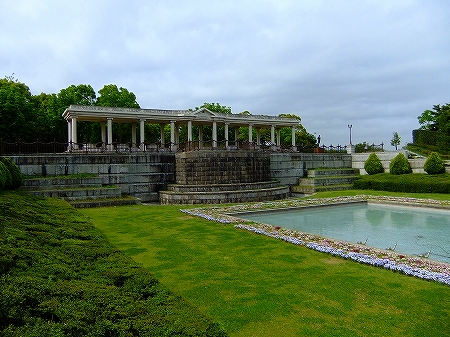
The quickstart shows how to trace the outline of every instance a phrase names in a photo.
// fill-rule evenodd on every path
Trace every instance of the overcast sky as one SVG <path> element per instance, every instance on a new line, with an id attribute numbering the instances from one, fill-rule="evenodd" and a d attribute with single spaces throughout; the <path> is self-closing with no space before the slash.
<path id="1" fill-rule="evenodd" d="M 135 93 L 141 108 L 188 109 L 210 102 L 232 107 L 232 113 L 248 110 L 252 114 L 276 115 L 283 113 L 299 115 L 308 132 L 321 136 L 324 145 L 349 144 L 349 124 L 352 124 L 352 142 L 386 143 L 389 150 L 393 132 L 398 132 L 404 145 L 412 140 L 411 131 L 419 127 L 417 117 L 425 110 L 450 101 L 450 0 L 379 0 L 375 1 L 355 0 L 283 0 L 253 1 L 239 0 L 205 1 L 189 0 L 133 1 L 95 0 L 83 1 L 5 0 L 0 5 L 0 77 L 11 76 L 28 85 L 33 94 L 56 93 L 70 85 L 89 84 L 98 92 L 105 84 L 115 84 Z"/>

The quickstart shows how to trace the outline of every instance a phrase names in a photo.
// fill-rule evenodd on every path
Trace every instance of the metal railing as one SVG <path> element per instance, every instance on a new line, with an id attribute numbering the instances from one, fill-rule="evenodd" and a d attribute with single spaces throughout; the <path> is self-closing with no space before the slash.
<path id="1" fill-rule="evenodd" d="M 326 146 L 314 147 L 310 146 L 306 147 L 300 146 L 296 147 L 288 146 L 280 146 L 266 142 L 258 145 L 256 142 L 242 141 L 201 141 L 182 142 L 178 144 L 172 143 L 165 144 L 155 143 L 122 143 L 116 142 L 109 144 L 103 142 L 95 143 L 90 143 L 86 142 L 80 143 L 42 142 L 38 141 L 29 143 L 21 141 L 13 142 L 6 142 L 0 139 L 0 155 L 50 154 L 65 153 L 84 153 L 88 154 L 95 153 L 125 153 L 148 152 L 175 152 L 196 151 L 204 149 L 221 150 L 241 150 L 254 151 L 277 152 L 327 153 L 341 153 L 346 152 L 346 146 Z"/>

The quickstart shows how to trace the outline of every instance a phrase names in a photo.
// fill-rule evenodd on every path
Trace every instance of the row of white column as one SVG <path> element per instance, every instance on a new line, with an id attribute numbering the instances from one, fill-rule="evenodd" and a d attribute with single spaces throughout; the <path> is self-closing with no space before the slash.
<path id="1" fill-rule="evenodd" d="M 109 145 L 113 143 L 112 134 L 112 126 L 113 118 L 107 118 L 106 122 L 101 122 L 101 136 L 102 142 Z M 68 120 L 68 140 L 70 144 L 77 144 L 77 117 L 73 117 Z M 171 130 L 170 137 L 172 147 L 179 143 L 179 130 L 176 121 L 170 121 Z M 281 143 L 280 129 L 276 129 L 275 125 L 271 125 L 271 143 L 279 146 Z M 213 120 L 212 127 L 212 146 L 216 147 L 218 142 L 217 129 L 217 122 Z M 145 139 L 144 134 L 145 119 L 141 119 L 139 124 L 140 130 L 140 144 L 144 144 Z M 193 125 L 190 119 L 187 123 L 187 142 L 193 142 L 192 125 Z M 136 145 L 137 131 L 137 124 L 132 122 L 132 143 Z M 251 144 L 253 141 L 253 124 L 248 124 L 248 140 Z M 228 142 L 229 124 L 225 122 L 225 147 L 229 146 Z M 161 140 L 161 147 L 165 146 L 164 141 L 164 128 L 165 124 L 160 124 Z M 199 143 L 202 144 L 203 140 L 203 130 L 201 125 L 199 128 Z M 292 146 L 295 147 L 295 127 L 292 127 Z M 256 129 L 257 144 L 260 144 L 260 129 Z M 235 127 L 235 139 L 237 142 L 238 136 L 238 127 Z"/>

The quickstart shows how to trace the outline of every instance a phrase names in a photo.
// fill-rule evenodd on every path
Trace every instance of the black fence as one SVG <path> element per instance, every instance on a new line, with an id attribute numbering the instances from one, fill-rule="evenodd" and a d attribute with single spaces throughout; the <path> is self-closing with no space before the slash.
<path id="1" fill-rule="evenodd" d="M 80 143 L 42 142 L 38 141 L 30 143 L 19 141 L 10 143 L 0 140 L 0 155 L 48 154 L 67 153 L 119 153 L 152 152 L 192 151 L 204 149 L 225 150 L 243 150 L 256 151 L 279 152 L 323 153 L 345 153 L 347 150 L 346 146 L 299 146 L 295 147 L 289 146 L 278 146 L 270 143 L 258 144 L 256 142 L 240 141 L 223 141 L 217 142 L 207 141 L 203 142 L 195 141 L 176 144 L 140 143 L 142 144 L 128 143 L 117 143 L 107 144 L 102 142 L 96 143 Z"/>

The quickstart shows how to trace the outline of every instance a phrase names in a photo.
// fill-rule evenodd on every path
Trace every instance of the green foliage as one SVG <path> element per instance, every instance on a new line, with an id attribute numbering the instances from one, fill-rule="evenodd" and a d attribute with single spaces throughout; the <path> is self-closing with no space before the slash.
<path id="1" fill-rule="evenodd" d="M 414 138 L 414 142 L 420 145 L 424 144 L 437 146 L 440 152 L 441 150 L 450 151 L 450 103 L 442 105 L 434 105 L 432 110 L 425 110 L 418 118 L 419 122 L 421 125 L 420 129 L 434 132 L 433 137 L 425 137 L 420 132 L 420 130 L 415 130 Z"/>
<path id="2" fill-rule="evenodd" d="M 146 270 L 114 248 L 81 214 L 60 199 L 42 199 L 33 197 L 26 193 L 9 191 L 0 193 L 0 290 L 0 335 L 5 336 L 170 336 L 226 336 L 222 329 L 181 298 L 166 289 Z"/>
<path id="3" fill-rule="evenodd" d="M 393 138 L 391 140 L 390 144 L 393 146 L 395 146 L 396 151 L 398 147 L 401 143 L 401 138 L 397 132 L 394 132 L 393 134 Z"/>
<path id="4" fill-rule="evenodd" d="M 232 109 L 231 107 L 223 106 L 218 103 L 211 103 L 205 102 L 199 107 L 195 107 L 195 110 L 203 109 L 207 109 L 213 112 L 215 112 L 227 114 L 232 114 Z"/>
<path id="5" fill-rule="evenodd" d="M 32 140 L 34 137 L 35 122 L 33 106 L 31 99 L 31 94 L 29 89 L 26 85 L 11 78 L 0 79 L 0 138 L 9 142 L 14 142 L 19 140 L 28 141 Z"/>
<path id="6" fill-rule="evenodd" d="M 444 163 L 442 159 L 440 157 L 438 153 L 434 152 L 432 152 L 428 157 L 424 165 L 424 170 L 429 174 L 441 174 L 446 172 Z"/>
<path id="7" fill-rule="evenodd" d="M 354 181 L 353 186 L 355 189 L 368 190 L 375 190 L 395 192 L 420 193 L 443 193 L 447 194 L 450 193 L 450 175 L 446 174 L 431 176 L 427 174 L 412 174 L 394 175 L 387 173 L 380 173 L 382 174 L 360 176 L 359 178 Z"/>
<path id="8" fill-rule="evenodd" d="M 140 108 L 139 104 L 136 101 L 136 97 L 134 93 L 129 91 L 125 88 L 121 87 L 119 89 L 116 85 L 110 84 L 105 86 L 98 91 L 100 95 L 94 105 L 113 107 L 134 108 Z"/>
<path id="9" fill-rule="evenodd" d="M 11 184 L 11 176 L 9 171 L 5 165 L 0 161 L 0 191 L 7 188 L 10 188 Z"/>
<path id="10" fill-rule="evenodd" d="M 19 188 L 22 184 L 23 180 L 23 176 L 16 164 L 10 159 L 12 158 L 5 157 L 0 160 L 5 166 L 8 170 L 11 176 L 11 188 L 14 189 Z"/>
<path id="11" fill-rule="evenodd" d="M 370 175 L 376 174 L 384 172 L 384 168 L 378 156 L 374 152 L 370 154 L 368 158 L 365 162 L 364 167 L 365 171 Z"/>
<path id="12" fill-rule="evenodd" d="M 403 154 L 404 153 L 399 153 L 396 157 L 391 160 L 390 167 L 390 173 L 396 175 L 407 174 L 412 172 L 411 166 L 410 165 L 407 159 Z"/>

